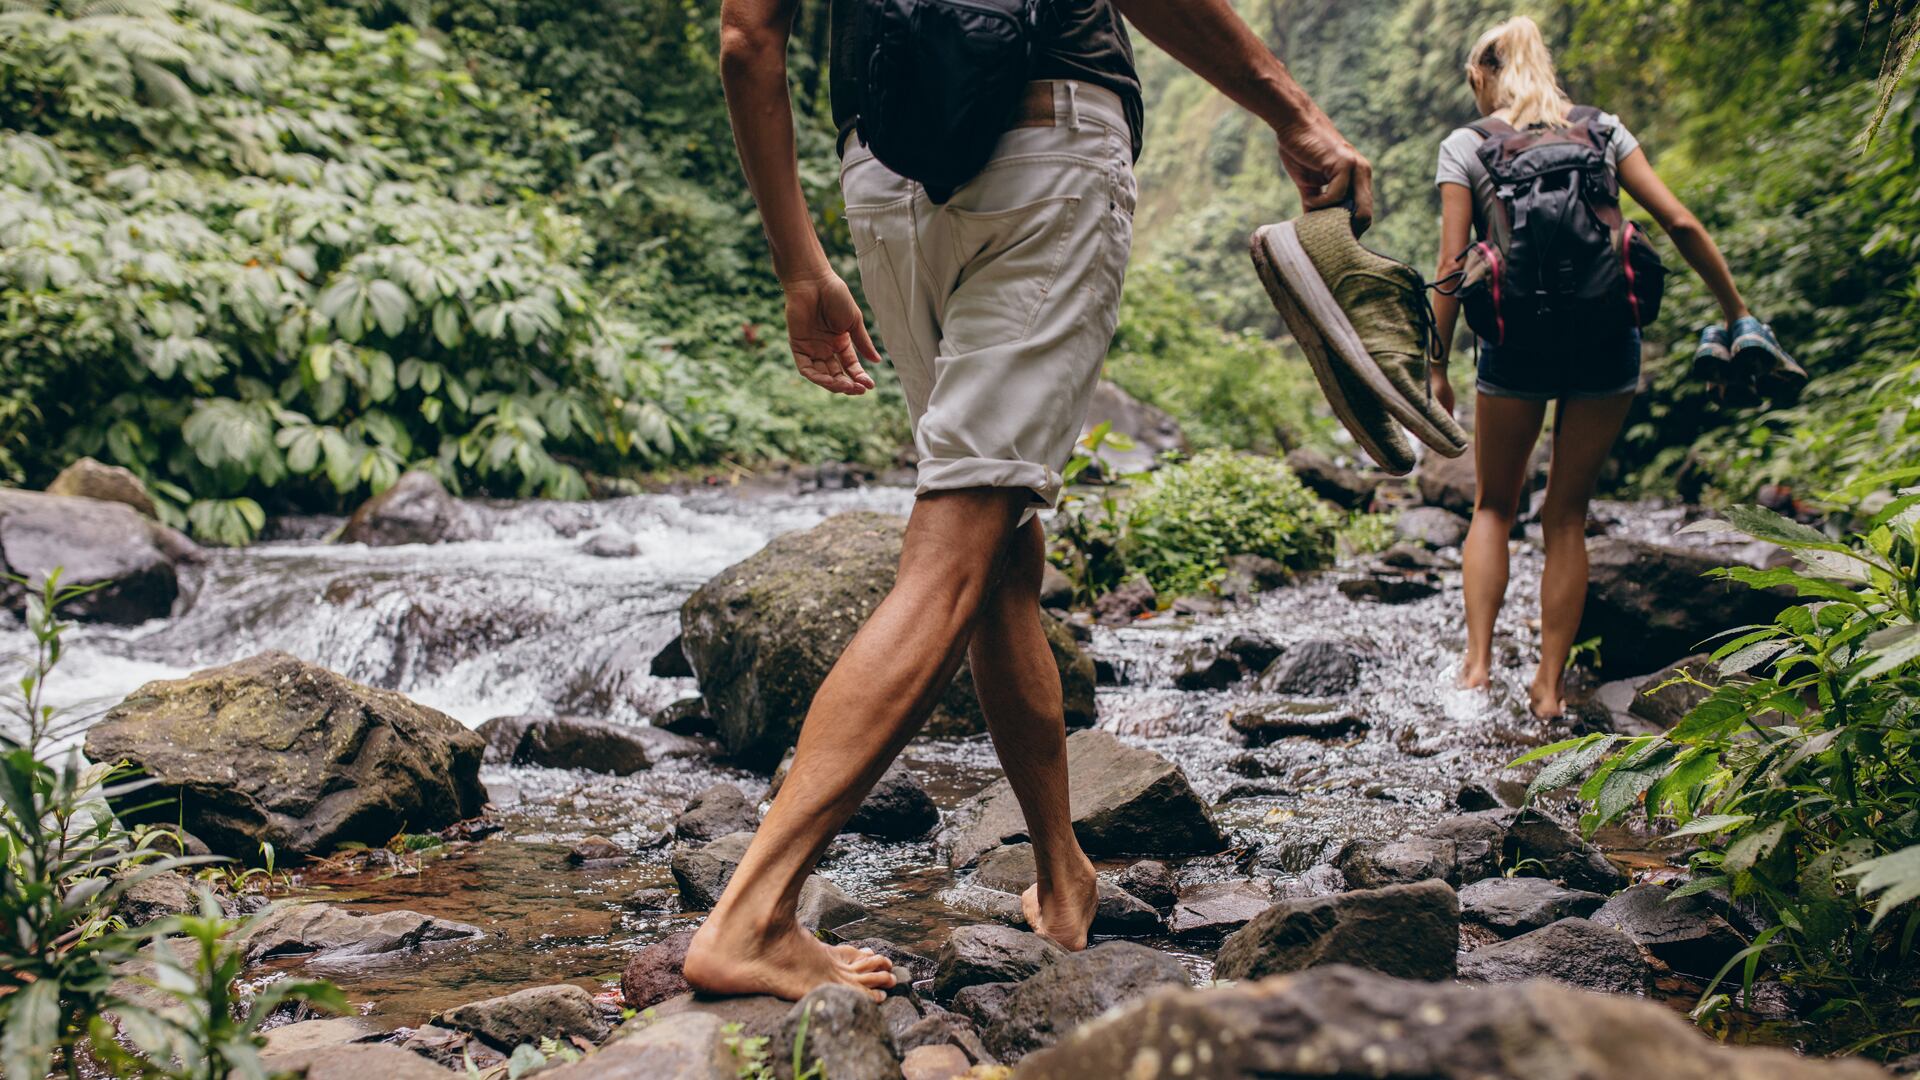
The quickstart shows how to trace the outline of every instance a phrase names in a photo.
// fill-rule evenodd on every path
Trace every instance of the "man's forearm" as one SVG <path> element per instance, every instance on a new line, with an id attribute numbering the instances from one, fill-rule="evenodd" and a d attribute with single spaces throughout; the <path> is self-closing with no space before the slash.
<path id="1" fill-rule="evenodd" d="M 814 230 L 799 181 L 793 117 L 785 66 L 786 23 L 776 16 L 770 26 L 765 4 L 729 5 L 723 12 L 721 43 L 721 73 L 737 149 L 748 184 L 760 212 L 776 270 L 782 282 L 818 277 L 831 271 Z"/>
<path id="2" fill-rule="evenodd" d="M 1115 0 L 1116 6 L 1134 26 L 1163 50 L 1278 131 L 1324 115 L 1279 61 L 1226 0 Z"/>

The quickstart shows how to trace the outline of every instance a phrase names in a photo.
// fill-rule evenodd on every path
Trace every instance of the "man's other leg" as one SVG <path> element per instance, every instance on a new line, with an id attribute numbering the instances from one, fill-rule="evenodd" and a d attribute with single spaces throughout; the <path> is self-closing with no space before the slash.
<path id="1" fill-rule="evenodd" d="M 1013 538 L 1002 577 L 983 610 L 970 647 L 971 672 L 998 756 L 1022 809 L 1035 850 L 1038 880 L 1022 897 L 1027 920 L 1034 930 L 1072 951 L 1084 948 L 1098 898 L 1093 868 L 1073 834 L 1068 796 L 1063 696 L 1058 668 L 1042 627 L 1039 595 L 1046 540 L 1039 520 L 1031 520 Z"/>
<path id="2" fill-rule="evenodd" d="M 876 996 L 894 981 L 883 958 L 822 945 L 798 925 L 795 915 L 800 889 L 821 854 L 927 716 L 958 667 L 1031 492 L 1024 489 L 970 489 L 929 493 L 917 502 L 908 527 L 896 584 L 838 660 L 812 701 L 786 780 L 730 883 L 689 950 L 684 972 L 691 985 L 716 993 L 767 993 L 794 1000 L 825 983 L 860 986 Z"/>

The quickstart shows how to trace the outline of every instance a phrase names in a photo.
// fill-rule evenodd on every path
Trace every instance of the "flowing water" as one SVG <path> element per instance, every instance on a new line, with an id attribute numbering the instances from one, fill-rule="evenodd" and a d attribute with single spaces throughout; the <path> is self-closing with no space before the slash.
<path id="1" fill-rule="evenodd" d="M 277 649 L 439 708 L 470 726 L 507 713 L 571 714 L 635 723 L 693 690 L 692 681 L 652 677 L 650 659 L 676 635 L 680 603 L 701 583 L 777 535 L 855 508 L 906 512 L 911 495 L 899 488 L 807 494 L 705 490 L 577 504 L 487 504 L 495 535 L 489 541 L 377 549 L 324 542 L 337 520 L 307 519 L 278 523 L 280 539 L 247 549 L 210 551 L 182 616 L 130 629 L 78 628 L 52 690 L 61 705 L 103 709 L 143 683 Z M 1176 760 L 1237 841 L 1234 852 L 1182 865 L 1184 882 L 1264 872 L 1285 885 L 1351 838 L 1406 835 L 1449 812 L 1462 782 L 1510 780 L 1503 763 L 1565 732 L 1533 719 L 1525 708 L 1540 557 L 1535 543 L 1519 543 L 1495 653 L 1503 665 L 1487 694 L 1451 688 L 1461 642 L 1459 574 L 1446 571 L 1438 596 L 1396 606 L 1350 601 L 1335 585 L 1362 570 L 1351 563 L 1221 613 L 1159 616 L 1118 629 L 1095 628 L 1088 648 L 1118 674 L 1099 694 L 1100 725 Z M 662 847 L 609 871 L 568 867 L 568 843 L 594 833 L 637 847 L 669 823 L 691 794 L 720 778 L 759 794 L 765 779 L 707 762 L 671 761 L 629 778 L 548 769 L 488 767 L 483 774 L 503 831 L 482 841 L 409 857 L 399 867 L 351 874 L 323 867 L 296 868 L 300 892 L 375 910 L 403 907 L 476 924 L 491 932 L 480 944 L 325 970 L 374 1019 L 391 1026 L 418 1024 L 437 1009 L 543 982 L 574 980 L 593 988 L 617 977 L 628 953 L 692 922 L 694 916 L 639 913 L 624 901 L 637 889 L 672 885 Z M 1349 642 L 1364 658 L 1359 685 L 1342 699 L 1368 726 L 1335 742 L 1296 737 L 1250 752 L 1223 727 L 1226 713 L 1249 702 L 1247 689 L 1184 693 L 1173 684 L 1183 648 L 1253 633 L 1283 645 L 1326 636 Z M 979 920 L 942 902 L 953 876 L 924 843 L 887 843 L 847 836 L 830 853 L 824 871 L 876 912 L 871 930 L 930 954 L 953 924 Z M 906 752 L 910 767 L 947 810 L 998 775 L 990 747 L 978 740 L 918 741 Z M 1683 511 L 1611 504 L 1597 513 L 1615 531 L 1670 541 Z M 1209 948 L 1167 941 L 1199 977 L 1209 973 Z M 18 631 L 0 631 L 0 653 L 18 646 Z"/>

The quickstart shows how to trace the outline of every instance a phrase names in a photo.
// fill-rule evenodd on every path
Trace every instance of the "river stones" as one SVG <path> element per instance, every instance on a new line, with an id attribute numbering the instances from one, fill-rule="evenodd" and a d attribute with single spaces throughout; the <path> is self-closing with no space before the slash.
<path id="1" fill-rule="evenodd" d="M 933 829 L 940 822 L 940 812 L 931 796 L 900 761 L 896 760 L 879 779 L 848 821 L 845 829 L 883 839 L 901 841 L 918 839 Z"/>
<path id="2" fill-rule="evenodd" d="M 1692 652 L 1705 640 L 1729 628 L 1769 622 L 1793 600 L 1789 592 L 1753 589 L 1736 582 L 1703 576 L 1730 561 L 1726 555 L 1702 550 L 1670 547 L 1610 536 L 1588 542 L 1590 575 L 1578 640 L 1599 637 L 1601 654 L 1608 675 L 1634 675 L 1652 672 Z"/>
<path id="3" fill-rule="evenodd" d="M 700 684 L 719 737 L 729 753 L 751 768 L 771 770 L 792 743 L 815 692 L 850 639 L 894 584 L 905 521 L 893 516 L 860 512 L 835 516 L 813 529 L 778 537 L 758 553 L 722 572 L 689 597 L 681 612 L 684 652 Z M 1056 619 L 1042 616 L 1062 679 L 1068 723 L 1080 727 L 1094 720 L 1093 663 Z M 941 698 L 927 729 L 930 734 L 970 734 L 985 730 L 977 699 L 964 664 L 956 682 Z"/>
<path id="4" fill-rule="evenodd" d="M 503 716 L 485 721 L 476 731 L 486 742 L 485 760 L 490 763 L 578 769 L 623 776 L 647 770 L 659 757 L 704 757 L 712 745 L 661 730 L 574 717 L 542 716 Z"/>
<path id="5" fill-rule="evenodd" d="M 1394 524 L 1395 534 L 1400 540 L 1434 549 L 1458 547 L 1465 541 L 1470 522 L 1460 515 L 1440 507 L 1416 507 L 1401 512 Z"/>
<path id="6" fill-rule="evenodd" d="M 177 871 L 165 871 L 138 878 L 115 901 L 114 912 L 130 927 L 136 927 L 166 916 L 199 912 L 200 906 L 198 892 L 189 878 Z"/>
<path id="7" fill-rule="evenodd" d="M 1245 676 L 1246 670 L 1239 658 L 1221 646 L 1208 642 L 1200 642 L 1183 649 L 1174 659 L 1175 670 L 1174 683 L 1180 689 L 1190 691 L 1218 690 L 1226 688 Z"/>
<path id="8" fill-rule="evenodd" d="M 1423 501 L 1429 506 L 1441 508 L 1460 516 L 1470 516 L 1474 510 L 1476 487 L 1476 470 L 1473 450 L 1469 448 L 1466 453 L 1456 458 L 1449 458 L 1436 454 L 1425 455 L 1415 473 L 1415 482 Z"/>
<path id="9" fill-rule="evenodd" d="M 1117 1077 L 1205 1076 L 1210 1080 L 1311 1077 L 1371 1077 L 1380 1080 L 1540 1080 L 1544 1077 L 1660 1077 L 1675 1080 L 1874 1080 L 1888 1075 L 1864 1060 L 1804 1059 L 1789 1051 L 1729 1046 L 1712 1041 L 1668 1008 L 1638 999 L 1590 995 L 1542 981 L 1492 987 L 1404 981 L 1350 968 L 1323 968 L 1265 980 L 1197 991 L 1159 990 L 1078 1028 L 1054 1046 L 1022 1061 L 1020 1080 L 1112 1080 Z M 1160 1067 L 1136 1070 L 1143 1061 Z"/>
<path id="10" fill-rule="evenodd" d="M 1309 490 L 1339 507 L 1351 510 L 1363 510 L 1371 504 L 1380 481 L 1340 465 L 1323 452 L 1309 447 L 1302 447 L 1288 452 L 1284 460 L 1289 468 Z"/>
<path id="11" fill-rule="evenodd" d="M 337 1016 L 295 1022 L 263 1031 L 265 1054 L 287 1054 L 327 1047 L 335 1047 L 377 1039 L 386 1034 L 381 1028 L 358 1016 Z"/>
<path id="12" fill-rule="evenodd" d="M 1618 929 L 1677 972 L 1708 978 L 1715 976 L 1732 957 L 1747 946 L 1747 942 L 1728 921 L 1715 912 L 1697 895 L 1674 898 L 1672 890 L 1656 883 L 1632 886 L 1612 897 L 1588 916 L 1594 923 Z"/>
<path id="13" fill-rule="evenodd" d="M 1197 884 L 1181 890 L 1168 915 L 1168 928 L 1179 937 L 1219 939 L 1240 929 L 1271 906 L 1275 897 L 1264 883 L 1251 879 Z"/>
<path id="14" fill-rule="evenodd" d="M 692 1011 L 669 1016 L 629 1021 L 609 1043 L 578 1061 L 539 1072 L 545 1080 L 659 1080 L 669 1077 L 679 1080 L 740 1080 L 741 1060 L 735 1051 L 740 1041 L 727 1030 L 727 1020 L 711 1013 Z"/>
<path id="15" fill-rule="evenodd" d="M 1435 980 L 1453 978 L 1459 939 L 1459 902 L 1453 890 L 1442 881 L 1430 881 L 1279 902 L 1225 940 L 1215 962 L 1216 979 L 1255 979 L 1311 967 L 1345 964 L 1403 978 Z"/>
<path id="16" fill-rule="evenodd" d="M 990 909 L 984 913 L 1005 922 L 1027 925 L 1019 895 L 1035 883 L 1038 876 L 1034 850 L 1030 844 L 1007 844 L 982 857 L 969 884 L 974 887 L 957 899 Z M 1155 909 L 1105 877 L 1096 881 L 1097 905 L 1091 929 L 1094 934 L 1137 935 L 1151 933 L 1161 927 L 1160 915 Z M 975 893 L 990 891 L 1005 897 L 1003 901 L 979 898 Z"/>
<path id="17" fill-rule="evenodd" d="M 331 903 L 306 903 L 283 907 L 271 912 L 247 931 L 240 944 L 249 963 L 285 956 L 301 956 L 317 959 L 355 958 L 416 951 L 431 945 L 475 940 L 487 936 L 479 927 L 405 910 L 392 910 L 358 915 Z"/>
<path id="18" fill-rule="evenodd" d="M 1469 884 L 1459 890 L 1463 921 L 1485 927 L 1506 938 L 1545 926 L 1564 918 L 1589 916 L 1607 900 L 1598 893 L 1568 889 L 1542 878 L 1494 876 Z"/>
<path id="19" fill-rule="evenodd" d="M 272 844 L 280 856 L 323 854 L 350 840 L 378 846 L 403 829 L 424 833 L 480 814 L 487 797 L 477 775 L 485 742 L 455 720 L 396 693 L 365 686 L 276 650 L 180 679 L 149 682 L 112 709 L 85 736 L 85 754 L 96 763 L 126 762 L 159 784 L 131 796 L 129 807 L 163 797 L 176 800 L 140 811 L 123 810 L 133 821 L 176 822 L 217 853 L 254 860 L 263 841 Z"/>
<path id="20" fill-rule="evenodd" d="M 949 1001 L 964 988 L 984 983 L 1017 982 L 1035 975 L 1041 968 L 1068 954 L 1061 947 L 1035 934 L 1000 925 L 975 925 L 956 928 L 936 958 L 933 993 L 936 1000 Z"/>
<path id="21" fill-rule="evenodd" d="M 390 488 L 359 505 L 337 537 L 341 543 L 360 543 L 375 547 L 414 544 L 430 544 L 486 539 L 490 532 L 477 509 L 453 497 L 437 477 L 428 472 L 416 470 L 403 474 Z"/>
<path id="22" fill-rule="evenodd" d="M 1460 884 L 1457 854 L 1452 841 L 1423 837 L 1385 841 L 1350 841 L 1343 845 L 1333 861 L 1351 888 L 1368 889 L 1433 879 L 1446 881 L 1454 886 Z"/>
<path id="23" fill-rule="evenodd" d="M 1624 713 L 1658 731 L 1669 730 L 1709 696 L 1723 680 L 1709 654 L 1701 653 L 1687 657 L 1644 677 L 1624 679 L 1604 684 L 1595 691 L 1595 699 L 1615 714 Z M 1704 685 L 1675 680 L 1683 670 Z"/>
<path id="24" fill-rule="evenodd" d="M 1630 937 L 1619 930 L 1579 918 L 1565 918 L 1533 931 L 1467 952 L 1459 961 L 1459 977 L 1470 981 L 1505 982 L 1542 978 L 1593 991 L 1634 994 L 1644 993 L 1652 978 L 1651 966 Z"/>
<path id="25" fill-rule="evenodd" d="M 701 847 L 677 845 L 671 856 L 670 867 L 681 896 L 683 908 L 688 911 L 708 911 L 714 906 L 752 841 L 753 833 L 741 832 L 725 836 Z M 808 929 L 830 929 L 851 923 L 867 916 L 869 911 L 824 876 L 810 875 L 803 885 L 799 899 L 798 919 Z"/>
<path id="26" fill-rule="evenodd" d="M 1505 850 L 1509 866 L 1531 861 L 1544 868 L 1543 875 L 1559 880 L 1571 888 L 1610 893 L 1628 884 L 1626 874 L 1613 864 L 1595 847 L 1581 838 L 1576 832 L 1537 809 L 1527 808 L 1513 813 L 1506 831 Z"/>
<path id="27" fill-rule="evenodd" d="M 1135 398 L 1113 382 L 1103 379 L 1098 382 L 1090 401 L 1083 436 L 1102 423 L 1110 423 L 1112 431 L 1128 438 L 1132 447 L 1123 450 L 1111 445 L 1103 446 L 1098 456 L 1115 475 L 1141 472 L 1154 468 L 1163 453 L 1188 450 L 1188 444 L 1180 424 L 1166 411 Z"/>
<path id="28" fill-rule="evenodd" d="M 674 933 L 640 950 L 626 964 L 619 982 L 626 1007 L 636 1011 L 645 1010 L 661 1001 L 692 990 L 683 975 L 684 961 L 695 931 L 689 930 Z"/>
<path id="29" fill-rule="evenodd" d="M 1013 988 L 1007 996 L 1004 1015 L 984 1034 L 987 1048 L 1002 1060 L 1011 1061 L 1056 1042 L 1069 1031 L 1119 1004 L 1161 986 L 1187 986 L 1190 980 L 1185 969 L 1177 959 L 1140 944 L 1122 941 L 1104 942 L 1081 952 L 1065 954 Z"/>
<path id="30" fill-rule="evenodd" d="M 1225 839 L 1210 812 L 1175 764 L 1153 751 L 1130 747 L 1108 732 L 1088 729 L 1071 734 L 1067 740 L 1070 804 L 1075 832 L 1083 848 L 1091 855 L 1208 853 L 1225 847 Z M 990 849 L 1025 837 L 1025 821 L 1010 786 L 1001 779 L 956 811 L 940 839 L 954 868 L 970 866 Z"/>
<path id="31" fill-rule="evenodd" d="M 673 824 L 673 835 L 680 841 L 705 844 L 734 833 L 752 833 L 759 825 L 758 807 L 735 785 L 728 783 L 716 783 L 696 794 Z"/>
<path id="32" fill-rule="evenodd" d="M 510 1051 L 521 1043 L 538 1044 L 544 1037 L 566 1042 L 575 1037 L 598 1043 L 610 1033 L 610 1025 L 601 1017 L 589 992 L 570 983 L 531 988 L 459 1006 L 436 1016 L 432 1022 L 445 1027 L 470 1032 L 501 1050 Z"/>
<path id="33" fill-rule="evenodd" d="M 1351 708 L 1340 703 L 1292 701 L 1251 701 L 1235 707 L 1227 714 L 1226 725 L 1250 747 L 1262 747 L 1285 738 L 1300 737 L 1327 739 L 1338 739 L 1367 730 L 1369 724 Z"/>
<path id="34" fill-rule="evenodd" d="M 184 536 L 149 519 L 123 503 L 0 488 L 0 571 L 28 579 L 35 594 L 48 574 L 59 568 L 63 586 L 101 586 L 60 606 L 61 616 L 76 620 L 131 625 L 170 615 L 181 593 L 179 564 L 198 558 L 198 548 Z M 26 589 L 0 578 L 0 604 L 15 612 L 23 609 Z"/>
<path id="35" fill-rule="evenodd" d="M 365 1045 L 329 1046 L 262 1055 L 259 1064 L 271 1075 L 298 1075 L 306 1080 L 370 1080 L 375 1077 L 385 1080 L 453 1080 L 461 1075 L 432 1063 L 420 1055 L 389 1045 L 371 1044 Z"/>
<path id="36" fill-rule="evenodd" d="M 1165 863 L 1158 860 L 1139 860 L 1111 877 L 1115 885 L 1163 914 L 1172 908 L 1178 899 L 1179 883 L 1172 869 Z"/>
<path id="37" fill-rule="evenodd" d="M 966 1052 L 957 1045 L 945 1043 L 919 1045 L 903 1054 L 901 1063 L 901 1080 L 963 1080 L 973 1063 Z"/>
<path id="38" fill-rule="evenodd" d="M 1357 602 L 1371 602 L 1393 605 L 1411 603 L 1437 595 L 1440 590 L 1437 577 L 1431 574 L 1394 572 L 1383 569 L 1338 582 L 1337 587 L 1343 595 Z"/>
<path id="39" fill-rule="evenodd" d="M 46 488 L 48 495 L 84 498 L 125 504 L 146 518 L 157 519 L 157 509 L 143 482 L 130 470 L 123 467 L 107 465 L 89 457 L 81 457 L 62 470 Z"/>
<path id="40" fill-rule="evenodd" d="M 841 1080 L 898 1080 L 901 1076 L 900 1058 L 879 1007 L 868 995 L 852 987 L 829 985 L 812 990 L 789 1010 L 771 1044 L 776 1080 L 795 1080 L 792 1063 L 797 1055 L 804 1069 L 817 1069 L 815 1075 Z"/>
<path id="41" fill-rule="evenodd" d="M 1351 646 L 1337 638 L 1315 638 L 1291 646 L 1262 673 L 1257 685 L 1265 693 L 1330 697 L 1346 693 L 1358 683 L 1361 671 L 1359 658 Z"/>

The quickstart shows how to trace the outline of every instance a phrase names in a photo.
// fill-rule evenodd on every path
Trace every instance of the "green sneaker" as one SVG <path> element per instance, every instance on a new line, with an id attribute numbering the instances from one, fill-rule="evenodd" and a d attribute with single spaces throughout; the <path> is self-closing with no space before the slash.
<path id="1" fill-rule="evenodd" d="M 1340 368 L 1350 413 L 1358 397 L 1367 397 L 1429 447 L 1446 457 L 1460 457 L 1468 446 L 1467 435 L 1432 395 L 1428 380 L 1428 364 L 1436 343 L 1434 326 L 1421 277 L 1412 267 L 1366 249 L 1353 233 L 1350 210 L 1336 208 L 1308 213 L 1298 220 L 1263 227 L 1253 235 L 1254 260 L 1269 293 L 1311 361 L 1331 401 L 1334 388 L 1323 369 Z M 1392 472 L 1394 463 L 1375 457 Z M 1342 414 L 1351 431 L 1355 424 Z"/>

